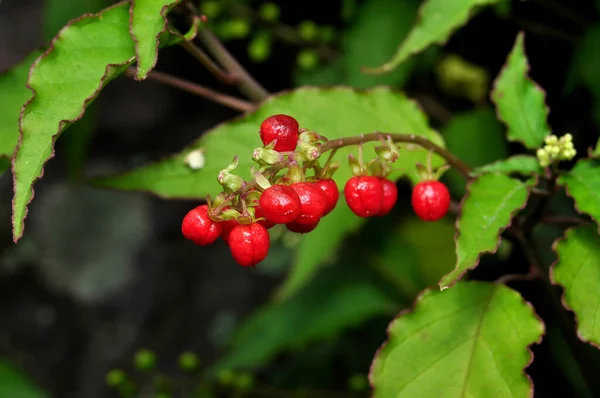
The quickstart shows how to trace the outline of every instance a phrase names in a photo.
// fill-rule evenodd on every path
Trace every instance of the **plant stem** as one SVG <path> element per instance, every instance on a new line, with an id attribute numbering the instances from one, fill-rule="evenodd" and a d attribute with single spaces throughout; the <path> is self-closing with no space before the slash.
<path id="1" fill-rule="evenodd" d="M 239 79 L 238 83 L 240 90 L 246 96 L 254 102 L 260 102 L 269 96 L 268 91 L 254 79 L 232 55 L 228 51 L 211 31 L 206 27 L 198 32 L 198 36 L 204 44 L 221 65 L 227 69 L 229 73 L 233 74 Z"/>
<path id="2" fill-rule="evenodd" d="M 442 157 L 453 167 L 463 175 L 467 180 L 470 179 L 471 168 L 456 156 L 447 150 L 441 147 L 424 137 L 413 134 L 392 134 L 377 132 L 362 135 L 330 140 L 321 145 L 320 150 L 320 156 L 326 152 L 349 146 L 357 145 L 361 145 L 368 142 L 379 141 L 388 137 L 395 143 L 412 143 L 436 153 Z M 213 219 L 217 220 L 223 208 L 227 206 L 232 199 L 249 191 L 256 188 L 257 184 L 255 180 L 251 180 L 245 184 L 242 188 L 235 192 L 220 205 L 213 209 L 209 214 Z M 274 176 L 281 170 L 289 166 L 291 159 L 289 158 L 268 167 L 262 174 L 268 178 Z"/>
<path id="3" fill-rule="evenodd" d="M 204 65 L 209 71 L 213 75 L 222 82 L 226 84 L 237 84 L 239 80 L 238 77 L 221 69 L 204 51 L 193 43 L 189 41 L 183 40 L 180 44 L 181 46 Z"/>
<path id="4" fill-rule="evenodd" d="M 559 216 L 544 216 L 539 219 L 539 223 L 550 224 L 556 224 L 570 226 L 588 225 L 590 222 L 584 219 L 579 217 Z"/>
<path id="5" fill-rule="evenodd" d="M 232 109 L 244 112 L 248 112 L 254 110 L 255 106 L 251 103 L 244 100 L 227 95 L 202 86 L 186 80 L 157 71 L 150 71 L 147 78 L 164 84 L 181 89 Z M 132 68 L 125 71 L 125 75 L 131 78 L 135 78 L 135 69 Z"/>

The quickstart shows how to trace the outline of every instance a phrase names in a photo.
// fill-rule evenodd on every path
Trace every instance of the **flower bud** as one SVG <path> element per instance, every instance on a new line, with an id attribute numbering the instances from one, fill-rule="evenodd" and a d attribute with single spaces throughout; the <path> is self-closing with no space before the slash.
<path id="1" fill-rule="evenodd" d="M 279 152 L 272 149 L 262 148 L 256 148 L 253 153 L 252 157 L 254 161 L 262 165 L 271 165 L 275 164 L 284 160 L 284 156 Z"/>

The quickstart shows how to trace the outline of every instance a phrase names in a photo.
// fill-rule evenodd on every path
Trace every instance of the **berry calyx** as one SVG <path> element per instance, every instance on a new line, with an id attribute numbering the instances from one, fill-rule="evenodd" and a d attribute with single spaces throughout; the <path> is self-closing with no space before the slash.
<path id="1" fill-rule="evenodd" d="M 324 214 L 325 215 L 329 214 L 335 207 L 338 201 L 339 197 L 339 191 L 338 187 L 336 183 L 333 179 L 322 179 L 315 182 L 314 185 L 318 187 L 323 191 L 324 195 L 327 200 L 327 205 L 326 210 Z"/>
<path id="2" fill-rule="evenodd" d="M 255 219 L 264 218 L 256 222 L 260 224 L 263 226 L 267 229 L 269 229 L 275 226 L 276 225 L 275 223 L 268 220 L 266 218 L 262 209 L 258 204 L 255 208 Z"/>
<path id="3" fill-rule="evenodd" d="M 236 226 L 231 232 L 229 236 L 229 246 L 234 260 L 243 267 L 254 267 L 266 258 L 270 244 L 270 238 L 267 229 L 259 223 L 251 223 L 253 224 L 240 225 Z"/>
<path id="4" fill-rule="evenodd" d="M 312 231 L 318 226 L 319 222 L 318 220 L 316 223 L 312 224 L 300 224 L 296 222 L 291 222 L 286 224 L 286 228 L 290 231 L 296 233 L 304 234 Z"/>
<path id="5" fill-rule="evenodd" d="M 181 229 L 184 236 L 196 244 L 203 246 L 212 244 L 221 235 L 222 229 L 221 223 L 214 222 L 208 215 L 208 205 L 201 205 L 189 211 L 183 219 Z"/>
<path id="6" fill-rule="evenodd" d="M 380 178 L 383 190 L 383 199 L 381 208 L 377 215 L 381 217 L 387 215 L 391 211 L 395 204 L 397 200 L 398 194 L 397 187 L 395 183 L 385 178 Z"/>
<path id="7" fill-rule="evenodd" d="M 262 123 L 260 129 L 260 136 L 264 145 L 267 145 L 276 139 L 277 141 L 273 149 L 280 152 L 295 151 L 299 137 L 299 124 L 296 119 L 290 116 L 282 114 L 278 114 L 265 119 Z"/>
<path id="8" fill-rule="evenodd" d="M 418 217 L 425 221 L 435 221 L 441 219 L 448 211 L 450 204 L 450 195 L 446 186 L 442 183 L 436 180 L 428 180 L 416 184 L 412 192 L 411 200 L 413 209 Z"/>
<path id="9" fill-rule="evenodd" d="M 380 178 L 373 176 L 354 176 L 347 181 L 344 190 L 345 199 L 349 207 L 357 216 L 365 218 L 378 215 L 381 211 L 383 206 L 384 189 Z"/>
<path id="10" fill-rule="evenodd" d="M 328 200 L 322 190 L 312 182 L 300 182 L 291 185 L 291 187 L 297 194 L 300 200 L 300 214 L 295 220 L 296 223 L 304 225 L 311 225 L 317 223 L 323 216 L 327 208 Z"/>
<path id="11" fill-rule="evenodd" d="M 278 224 L 283 224 L 294 221 L 300 215 L 300 199 L 295 191 L 290 186 L 277 184 L 266 189 L 261 195 L 259 201 L 262 215 L 269 221 Z"/>

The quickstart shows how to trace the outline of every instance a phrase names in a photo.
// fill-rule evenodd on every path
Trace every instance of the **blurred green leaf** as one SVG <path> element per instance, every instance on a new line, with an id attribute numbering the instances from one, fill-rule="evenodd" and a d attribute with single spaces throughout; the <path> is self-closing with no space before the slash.
<path id="1" fill-rule="evenodd" d="M 587 88 L 594 98 L 595 103 L 592 109 L 592 115 L 597 125 L 600 125 L 600 72 L 596 65 L 600 64 L 600 53 L 598 49 L 600 45 L 600 23 L 590 27 L 579 42 L 572 59 L 566 91 L 572 90 L 576 86 L 581 84 Z"/>
<path id="2" fill-rule="evenodd" d="M 227 353 L 209 372 L 214 375 L 221 369 L 252 368 L 263 365 L 276 355 L 284 351 L 302 348 L 308 344 L 333 338 L 348 328 L 358 325 L 373 317 L 393 314 L 398 308 L 398 304 L 384 293 L 373 280 L 364 264 L 344 261 L 334 268 L 324 270 L 307 286 L 297 295 L 286 301 L 269 304 L 248 318 L 237 332 Z"/>
<path id="3" fill-rule="evenodd" d="M 536 157 L 528 155 L 517 155 L 494 162 L 484 165 L 485 166 L 475 168 L 474 173 L 476 174 L 500 172 L 500 173 L 509 174 L 517 173 L 523 175 L 541 174 L 543 170 L 539 164 Z"/>
<path id="4" fill-rule="evenodd" d="M 460 282 L 446 291 L 428 291 L 420 297 L 413 311 L 403 313 L 392 322 L 388 331 L 390 339 L 377 353 L 371 367 L 370 379 L 374 389 L 373 398 L 456 397 L 525 397 L 533 396 L 533 384 L 524 371 L 532 359 L 532 354 L 527 347 L 542 340 L 544 325 L 537 317 L 532 308 L 517 292 L 502 284 L 478 282 Z"/>
<path id="5" fill-rule="evenodd" d="M 414 298 L 419 292 L 437 282 L 443 275 L 451 270 L 456 261 L 454 237 L 455 233 L 454 223 L 449 219 L 445 218 L 434 223 L 426 223 L 414 216 L 410 216 L 402 221 L 393 233 L 387 234 L 384 238 L 383 247 L 373 252 L 370 257 L 371 264 L 381 275 L 403 293 L 405 297 Z"/>
<path id="6" fill-rule="evenodd" d="M 419 14 L 419 19 L 406 38 L 401 43 L 394 55 L 389 61 L 378 67 L 368 68 L 369 73 L 386 73 L 392 71 L 412 56 L 424 50 L 428 47 L 434 44 L 444 44 L 456 29 L 465 24 L 472 15 L 477 7 L 489 5 L 497 3 L 500 0 L 426 0 L 421 7 Z"/>
<path id="7" fill-rule="evenodd" d="M 521 31 L 517 37 L 516 41 L 503 69 L 497 79 L 492 94 L 492 99 L 496 105 L 499 117 L 508 126 L 507 137 L 509 141 L 519 141 L 529 149 L 536 149 L 544 142 L 544 138 L 552 133 L 546 119 L 549 111 L 545 103 L 545 92 L 527 76 L 529 66 L 524 47 L 524 35 Z"/>
<path id="8" fill-rule="evenodd" d="M 467 193 L 461 204 L 461 211 L 457 224 L 457 239 L 456 244 L 457 262 L 454 270 L 444 276 L 439 283 L 441 288 L 448 287 L 458 280 L 469 270 L 475 268 L 478 264 L 480 255 L 484 253 L 495 253 L 500 241 L 499 235 L 509 226 L 514 215 L 526 205 L 529 195 L 529 183 L 525 183 L 502 174 L 483 174 L 468 184 Z"/>
<path id="9" fill-rule="evenodd" d="M 49 41 L 56 36 L 60 29 L 64 27 L 69 21 L 89 13 L 95 13 L 112 4 L 113 0 L 44 0 L 44 18 L 43 35 L 45 40 Z"/>
<path id="10" fill-rule="evenodd" d="M 135 48 L 137 64 L 137 70 L 136 79 L 142 80 L 146 78 L 149 71 L 153 69 L 157 62 L 159 42 L 159 37 L 167 28 L 166 14 L 182 0 L 132 0 L 130 11 L 131 20 L 130 31 L 131 36 L 135 42 Z"/>
<path id="11" fill-rule="evenodd" d="M 342 44 L 343 62 L 345 66 L 345 83 L 357 88 L 368 88 L 381 85 L 403 86 L 409 77 L 414 66 L 414 61 L 408 62 L 387 75 L 376 76 L 364 74 L 360 69 L 368 63 L 383 63 L 393 55 L 398 44 L 398 40 L 404 39 L 415 21 L 418 7 L 418 2 L 410 0 L 399 1 L 395 0 L 369 0 L 361 5 L 357 14 L 356 21 L 342 37 Z"/>
<path id="12" fill-rule="evenodd" d="M 455 115 L 451 120 L 441 131 L 447 144 L 447 148 L 471 167 L 477 167 L 508 156 L 508 147 L 505 139 L 503 126 L 497 120 L 493 109 L 486 106 Z M 459 198 L 465 194 L 465 180 L 459 173 L 452 169 L 444 175 L 451 189 Z"/>
<path id="13" fill-rule="evenodd" d="M 345 82 L 345 66 L 342 59 L 338 59 L 334 61 L 321 66 L 313 70 L 308 71 L 300 69 L 294 74 L 295 84 L 297 86 L 328 86 L 344 84 Z"/>
<path id="14" fill-rule="evenodd" d="M 558 258 L 551 268 L 551 278 L 553 283 L 561 285 L 564 289 L 564 305 L 575 313 L 577 321 L 577 328 L 580 338 L 596 346 L 600 346 L 600 325 L 597 321 L 597 315 L 600 310 L 600 266 L 600 238 L 597 224 L 596 225 L 582 226 L 567 230 L 563 239 L 558 240 L 555 244 L 555 249 Z"/>
<path id="15" fill-rule="evenodd" d="M 595 147 L 591 154 L 593 156 L 591 157 L 598 158 L 600 157 L 600 141 L 599 139 Z"/>
<path id="16" fill-rule="evenodd" d="M 6 361 L 0 359 L 0 396 L 9 398 L 50 398 L 50 395 L 39 388 L 30 378 Z"/>
<path id="17" fill-rule="evenodd" d="M 600 223 L 600 165 L 597 160 L 587 159 L 581 159 L 576 164 L 572 170 L 560 176 L 558 180 L 559 184 L 564 184 L 567 194 L 574 199 L 577 211 L 583 213 L 590 215 L 597 223 Z"/>
<path id="18" fill-rule="evenodd" d="M 19 138 L 19 115 L 24 104 L 30 96 L 30 90 L 26 87 L 29 71 L 32 64 L 42 52 L 40 51 L 35 51 L 30 54 L 17 65 L 0 75 L 0 117 L 0 158 L 9 160 L 12 157 Z M 0 166 L 0 172 L 4 172 L 10 165 L 10 162 L 3 162 Z"/>
<path id="19" fill-rule="evenodd" d="M 255 112 L 221 125 L 201 137 L 198 141 L 171 158 L 132 171 L 120 176 L 101 178 L 94 181 L 97 186 L 117 189 L 150 191 L 163 197 L 174 198 L 203 198 L 209 194 L 214 195 L 222 190 L 215 177 L 235 155 L 239 155 L 239 167 L 237 173 L 244 177 L 249 176 L 252 164 L 251 155 L 254 149 L 262 145 L 257 131 L 262 120 L 274 114 L 284 113 L 294 116 L 303 128 L 308 128 L 332 139 L 373 131 L 413 133 L 424 136 L 443 146 L 441 136 L 429 127 L 426 117 L 414 103 L 400 93 L 382 87 L 364 93 L 341 87 L 325 89 L 303 88 L 274 96 Z M 342 207 L 324 218 L 316 231 L 303 237 L 300 245 L 291 279 L 282 289 L 283 296 L 293 295 L 295 289 L 302 286 L 314 272 L 312 268 L 318 267 L 330 254 L 336 251 L 345 235 L 360 224 L 347 209 Z M 418 162 L 426 163 L 427 152 L 421 149 L 403 152 L 395 167 L 403 169 L 412 181 L 418 180 L 414 164 Z M 333 176 L 341 189 L 351 176 L 350 168 L 345 166 L 347 155 L 356 151 L 356 148 L 349 147 L 338 150 L 335 157 L 344 165 Z M 187 154 L 202 147 L 207 162 L 202 170 L 192 170 L 186 166 L 184 161 Z M 375 143 L 365 145 L 366 156 L 371 156 Z M 434 157 L 434 167 L 438 167 L 443 163 L 440 157 Z"/>

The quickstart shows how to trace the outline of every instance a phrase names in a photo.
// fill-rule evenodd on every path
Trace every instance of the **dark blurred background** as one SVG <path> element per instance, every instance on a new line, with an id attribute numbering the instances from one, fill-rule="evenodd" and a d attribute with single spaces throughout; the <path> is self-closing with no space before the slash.
<path id="1" fill-rule="evenodd" d="M 71 155 L 71 147 L 78 144 L 74 126 L 57 142 L 56 157 L 46 165 L 44 177 L 36 185 L 23 239 L 15 246 L 10 239 L 12 178 L 9 172 L 0 177 L 0 273 L 0 357 L 28 374 L 43 390 L 56 397 L 106 398 L 116 396 L 105 384 L 105 374 L 115 367 L 131 370 L 134 352 L 145 347 L 157 353 L 161 371 L 177 377 L 177 358 L 182 351 L 194 351 L 206 365 L 220 357 L 229 338 L 243 320 L 268 300 L 290 265 L 294 242 L 280 243 L 268 267 L 251 272 L 235 265 L 224 243 L 201 249 L 184 240 L 180 233 L 181 218 L 196 203 L 187 201 L 165 201 L 144 193 L 124 193 L 97 189 L 78 182 L 72 170 L 80 159 Z M 445 89 L 436 67 L 443 54 L 458 54 L 465 61 L 484 68 L 491 79 L 497 75 L 520 29 L 527 30 L 526 50 L 531 63 L 533 79 L 546 89 L 552 127 L 556 132 L 573 132 L 579 149 L 594 145 L 598 135 L 593 110 L 596 104 L 593 90 L 582 84 L 574 67 L 575 54 L 587 32 L 598 20 L 598 12 L 593 1 L 512 1 L 509 17 L 494 9 L 486 9 L 452 37 L 446 47 L 425 53 L 407 80 L 397 83 L 421 103 L 435 127 L 443 129 L 454 116 L 468 111 L 483 100 Z M 111 82 L 88 113 L 89 122 L 94 124 L 83 168 L 85 175 L 109 174 L 129 169 L 176 152 L 213 126 L 234 116 L 238 113 L 155 82 L 138 83 L 123 77 Z M 366 374 L 373 353 L 385 338 L 385 328 L 392 316 L 380 314 L 335 334 L 335 338 L 287 354 L 283 353 L 258 370 L 257 378 L 291 389 L 309 388 L 344 391 L 352 374 Z M 46 46 L 48 33 L 45 10 L 63 0 L 2 0 L 0 7 L 0 71 L 11 67 L 35 49 Z M 248 57 L 246 39 L 226 41 L 229 49 L 271 93 L 316 80 L 317 70 L 302 70 L 297 61 L 298 46 L 278 42 L 265 62 L 256 63 Z M 334 27 L 338 38 L 355 24 L 358 17 L 343 18 L 344 1 L 280 1 L 282 23 L 293 26 L 307 19 Z M 157 69 L 218 89 L 224 90 L 185 50 L 175 47 L 161 51 Z M 560 391 L 564 384 L 560 370 L 541 360 L 529 370 L 538 376 L 539 392 Z M 350 238 L 367 246 L 384 229 L 381 225 L 369 223 L 361 236 Z M 407 26 L 380 33 L 399 42 Z M 509 252 L 508 264 L 516 269 L 522 266 L 519 252 Z M 338 57 L 344 57 L 344 47 L 335 39 L 330 46 Z M 484 269 L 477 277 L 491 280 L 498 272 Z M 407 213 L 410 205 L 406 199 L 399 204 L 398 216 Z M 522 287 L 526 297 L 535 301 L 535 288 Z M 537 348 L 540 358 L 551 357 L 543 348 Z M 511 144 L 507 150 L 514 154 L 523 149 Z M 371 0 L 353 2 L 358 10 Z M 323 84 L 344 83 L 339 76 Z M 576 17 L 571 19 L 560 7 L 568 8 Z M 462 152 L 475 152 L 479 149 L 462 147 Z M 245 2 L 256 9 L 261 2 Z M 400 183 L 406 198 L 409 187 Z M 557 231 L 549 231 L 549 241 Z"/>

